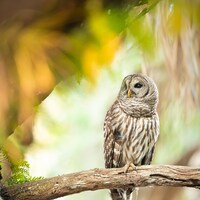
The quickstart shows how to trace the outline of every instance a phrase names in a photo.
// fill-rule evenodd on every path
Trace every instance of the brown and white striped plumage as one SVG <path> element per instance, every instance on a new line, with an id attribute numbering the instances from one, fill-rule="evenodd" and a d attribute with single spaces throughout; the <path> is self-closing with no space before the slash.
<path id="1" fill-rule="evenodd" d="M 115 168 L 122 167 L 129 163 L 133 163 L 135 165 L 147 165 L 151 162 L 155 144 L 157 140 L 159 133 L 159 119 L 157 114 L 156 109 L 158 102 L 158 91 L 156 86 L 152 79 L 146 76 L 139 74 L 135 74 L 125 77 L 124 79 L 117 99 L 108 111 L 105 119 L 104 126 L 104 143 L 105 165 L 106 168 Z M 135 188 L 128 188 L 126 189 L 111 189 L 111 196 L 113 200 L 131 200 L 131 193 Z"/>

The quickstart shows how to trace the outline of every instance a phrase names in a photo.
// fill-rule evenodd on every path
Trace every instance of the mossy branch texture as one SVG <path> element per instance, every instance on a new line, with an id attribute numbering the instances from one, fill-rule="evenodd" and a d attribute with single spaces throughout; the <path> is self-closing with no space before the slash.
<path id="1" fill-rule="evenodd" d="M 123 168 L 113 169 L 93 169 L 64 175 L 45 179 L 41 180 L 33 181 L 12 186 L 6 187 L 1 186 L 0 190 L 0 194 L 4 200 L 34 200 L 38 199 L 43 200 L 48 200 L 85 191 L 94 190 L 117 188 L 131 186 L 137 187 L 154 186 L 161 186 L 184 187 L 193 187 L 199 189 L 200 187 L 200 168 L 196 168 L 183 166 L 175 166 L 171 165 L 157 166 L 149 165 L 151 166 L 139 166 L 136 170 L 125 173 Z"/>

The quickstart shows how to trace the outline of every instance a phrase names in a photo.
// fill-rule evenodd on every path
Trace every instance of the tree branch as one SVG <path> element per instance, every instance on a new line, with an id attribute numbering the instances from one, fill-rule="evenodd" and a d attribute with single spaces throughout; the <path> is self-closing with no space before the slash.
<path id="1" fill-rule="evenodd" d="M 155 186 L 192 187 L 200 189 L 200 168 L 195 168 L 183 166 L 165 166 L 143 166 L 137 167 L 137 170 L 131 171 L 127 173 L 123 173 L 123 168 L 113 169 L 95 169 L 74 173 L 64 175 L 26 183 L 16 185 L 8 187 L 1 187 L 0 195 L 5 199 L 14 200 L 36 200 L 34 199 L 47 200 L 54 199 L 60 197 L 77 193 L 84 191 L 104 189 L 119 188 L 130 186 L 134 187 Z"/>

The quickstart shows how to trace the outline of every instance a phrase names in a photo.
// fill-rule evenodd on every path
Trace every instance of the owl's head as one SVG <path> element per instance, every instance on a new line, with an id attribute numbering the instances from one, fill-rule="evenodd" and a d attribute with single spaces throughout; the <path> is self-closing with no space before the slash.
<path id="1" fill-rule="evenodd" d="M 140 109 L 144 108 L 145 109 L 152 110 L 156 108 L 158 101 L 158 90 L 153 80 L 147 76 L 139 74 L 132 74 L 134 75 L 129 75 L 124 78 L 118 97 L 118 99 L 122 104 L 123 105 L 130 109 Z"/>

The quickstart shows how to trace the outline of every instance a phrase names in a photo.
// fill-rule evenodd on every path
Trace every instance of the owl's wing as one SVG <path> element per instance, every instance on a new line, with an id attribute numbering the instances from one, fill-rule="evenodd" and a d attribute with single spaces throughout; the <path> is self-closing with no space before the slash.
<path id="1" fill-rule="evenodd" d="M 113 117 L 112 113 L 112 109 L 110 109 L 107 113 L 104 124 L 104 148 L 105 166 L 106 168 L 110 168 L 119 167 L 121 160 L 121 140 L 120 133 L 116 130 L 113 128 L 112 123 Z"/>
<path id="2" fill-rule="evenodd" d="M 156 146 L 153 146 L 153 148 L 149 150 L 142 160 L 141 163 L 141 165 L 150 165 L 150 163 L 151 163 L 154 151 L 154 147 Z"/>
<path id="3" fill-rule="evenodd" d="M 104 125 L 104 150 L 105 166 L 107 168 L 112 168 L 113 166 L 114 149 L 114 133 L 111 126 L 111 110 L 109 110 L 106 115 Z"/>
<path id="4" fill-rule="evenodd" d="M 157 141 L 159 134 L 159 119 L 157 114 L 155 117 L 154 115 L 154 124 L 153 128 L 154 127 L 152 131 L 153 135 L 154 144 L 152 148 L 150 149 L 149 150 L 144 157 L 141 162 L 141 165 L 150 165 L 150 163 L 151 163 L 154 151 L 155 145 Z"/>

